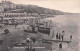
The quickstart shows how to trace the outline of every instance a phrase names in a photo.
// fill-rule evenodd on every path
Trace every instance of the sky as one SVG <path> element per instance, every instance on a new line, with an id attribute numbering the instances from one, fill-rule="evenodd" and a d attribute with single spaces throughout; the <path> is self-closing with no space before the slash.
<path id="1" fill-rule="evenodd" d="M 42 7 L 53 9 L 58 10 L 65 12 L 76 13 L 80 13 L 80 0 L 8 0 L 6 1 L 10 1 L 16 4 L 24 4 L 29 5 L 27 4 L 36 5 Z M 0 0 L 1 3 L 2 0 Z"/>

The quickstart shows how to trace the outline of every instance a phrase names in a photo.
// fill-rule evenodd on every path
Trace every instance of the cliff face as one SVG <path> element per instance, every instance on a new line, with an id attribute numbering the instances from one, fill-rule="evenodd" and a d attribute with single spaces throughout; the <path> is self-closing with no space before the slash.
<path id="1" fill-rule="evenodd" d="M 19 4 L 15 4 L 9 1 L 2 1 L 0 4 L 0 5 L 4 10 L 4 12 L 7 12 L 13 10 L 17 10 L 17 13 L 18 12 L 22 12 L 31 13 L 43 14 L 47 14 L 60 15 L 66 14 L 67 13 L 57 10 L 56 10 L 45 8 L 34 5 L 25 5 Z M 18 11 L 18 10 L 19 8 L 21 10 Z"/>

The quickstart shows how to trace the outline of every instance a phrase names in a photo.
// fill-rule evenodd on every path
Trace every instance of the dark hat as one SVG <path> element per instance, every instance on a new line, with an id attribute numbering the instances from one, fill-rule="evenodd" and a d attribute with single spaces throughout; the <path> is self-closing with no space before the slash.
<path id="1" fill-rule="evenodd" d="M 65 31 L 62 31 L 63 34 Z"/>

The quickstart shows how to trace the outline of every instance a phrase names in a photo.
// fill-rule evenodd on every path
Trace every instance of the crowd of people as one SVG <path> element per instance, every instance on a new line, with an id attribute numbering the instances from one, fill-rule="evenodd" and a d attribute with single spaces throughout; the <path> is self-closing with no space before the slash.
<path id="1" fill-rule="evenodd" d="M 66 32 L 64 31 L 61 32 L 63 33 L 57 33 L 56 36 L 57 41 L 58 40 L 65 41 L 64 38 Z M 72 35 L 70 35 L 70 42 L 72 38 Z"/>

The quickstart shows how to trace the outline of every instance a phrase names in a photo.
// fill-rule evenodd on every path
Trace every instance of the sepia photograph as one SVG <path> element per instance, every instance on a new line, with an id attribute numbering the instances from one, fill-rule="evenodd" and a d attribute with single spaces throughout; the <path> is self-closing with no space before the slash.
<path id="1" fill-rule="evenodd" d="M 80 0 L 0 0 L 0 51 L 80 51 Z"/>

